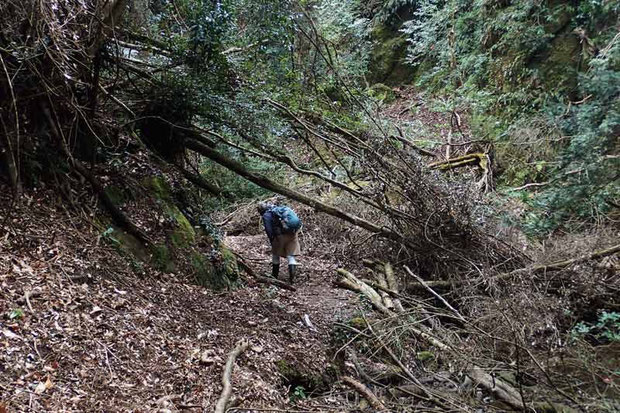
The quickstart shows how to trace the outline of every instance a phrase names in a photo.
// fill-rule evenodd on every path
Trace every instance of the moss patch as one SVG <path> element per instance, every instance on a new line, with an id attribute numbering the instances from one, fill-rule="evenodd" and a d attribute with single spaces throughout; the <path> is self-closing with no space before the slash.
<path id="1" fill-rule="evenodd" d="M 393 102 L 396 98 L 396 94 L 392 88 L 386 85 L 381 83 L 377 83 L 370 87 L 367 92 L 370 96 L 380 100 L 385 103 L 389 103 Z"/>
<path id="2" fill-rule="evenodd" d="M 131 194 L 125 190 L 119 187 L 114 185 L 110 185 L 104 189 L 105 194 L 106 194 L 115 206 L 121 205 L 131 199 Z"/>
<path id="3" fill-rule="evenodd" d="M 200 253 L 195 251 L 191 252 L 191 265 L 194 271 L 196 278 L 198 284 L 212 289 L 219 290 L 234 286 L 238 280 L 238 273 L 239 273 L 234 255 L 224 247 L 222 246 L 218 257 L 211 259 Z"/>
<path id="4" fill-rule="evenodd" d="M 196 240 L 196 232 L 186 217 L 174 203 L 170 187 L 163 177 L 154 176 L 144 179 L 143 184 L 149 191 L 149 195 L 153 195 L 162 206 L 165 213 L 175 224 L 172 232 L 169 236 L 172 245 L 176 248 L 187 248 Z"/>
<path id="5" fill-rule="evenodd" d="M 154 176 L 143 179 L 143 185 L 149 190 L 149 194 L 154 196 L 157 199 L 166 203 L 170 203 L 173 201 L 172 199 L 170 187 L 163 177 Z"/>
<path id="6" fill-rule="evenodd" d="M 355 317 L 350 320 L 349 321 L 349 325 L 359 330 L 363 330 L 367 328 L 367 324 L 365 319 L 361 317 Z"/>
<path id="7" fill-rule="evenodd" d="M 167 272 L 171 272 L 175 271 L 176 267 L 175 263 L 168 247 L 162 244 L 153 246 L 152 258 L 151 262 L 154 267 L 162 271 Z"/>
<path id="8" fill-rule="evenodd" d="M 417 359 L 423 362 L 430 361 L 428 360 L 433 360 L 435 357 L 434 353 L 433 353 L 429 351 L 421 351 L 417 353 Z"/>
<path id="9" fill-rule="evenodd" d="M 170 236 L 170 240 L 176 248 L 185 248 L 190 246 L 195 241 L 196 233 L 193 227 L 183 213 L 174 205 L 169 205 L 167 208 L 167 214 L 174 220 L 176 228 L 175 228 Z"/>
<path id="10" fill-rule="evenodd" d="M 134 257 L 142 261 L 147 262 L 150 256 L 149 252 L 145 246 L 137 238 L 115 226 L 112 226 L 113 230 L 110 236 L 111 242 L 116 242 L 119 248 L 126 252 L 130 254 Z"/>
<path id="11" fill-rule="evenodd" d="M 371 32 L 371 36 L 374 42 L 370 57 L 369 68 L 369 80 L 374 83 L 383 83 L 389 85 L 400 85 L 409 83 L 414 79 L 415 69 L 404 62 L 407 51 L 407 41 L 404 35 L 397 30 L 391 30 L 382 25 L 376 25 Z"/>

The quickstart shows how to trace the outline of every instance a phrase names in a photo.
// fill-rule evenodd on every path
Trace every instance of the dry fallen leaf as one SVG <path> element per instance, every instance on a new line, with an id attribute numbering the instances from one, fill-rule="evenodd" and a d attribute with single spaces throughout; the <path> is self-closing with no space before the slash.
<path id="1" fill-rule="evenodd" d="M 3 335 L 8 338 L 13 338 L 20 339 L 22 338 L 18 335 L 14 333 L 7 329 L 3 330 Z"/>
<path id="2" fill-rule="evenodd" d="M 39 382 L 34 391 L 37 394 L 41 394 L 53 386 L 49 376 L 45 382 Z"/>

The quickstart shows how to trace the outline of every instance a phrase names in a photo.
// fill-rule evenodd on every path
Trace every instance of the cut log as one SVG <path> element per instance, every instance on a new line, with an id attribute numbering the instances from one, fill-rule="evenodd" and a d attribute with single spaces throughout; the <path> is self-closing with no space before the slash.
<path id="1" fill-rule="evenodd" d="M 389 294 L 384 290 L 388 290 L 388 285 L 385 276 L 384 272 L 375 272 L 374 274 L 378 285 L 382 287 L 378 292 L 381 297 L 386 308 L 393 310 L 395 307 L 392 299 Z"/>
<path id="2" fill-rule="evenodd" d="M 464 166 L 473 165 L 480 165 L 482 168 L 482 164 L 486 159 L 486 153 L 472 153 L 469 154 L 453 158 L 444 161 L 432 162 L 428 166 L 433 169 L 438 169 L 443 171 L 453 169 Z"/>
<path id="3" fill-rule="evenodd" d="M 376 273 L 381 275 L 385 280 L 385 283 L 381 283 L 377 277 L 377 284 L 369 284 L 380 291 L 388 294 L 392 297 L 391 301 L 396 312 L 400 313 L 405 312 L 400 299 L 399 286 L 390 263 L 386 263 L 364 259 L 363 261 L 363 265 L 371 269 Z"/>
<path id="4" fill-rule="evenodd" d="M 392 291 L 398 292 L 400 291 L 399 286 L 397 281 L 392 267 L 390 263 L 386 263 L 383 265 L 383 269 L 385 276 L 388 288 Z M 405 312 L 401 302 L 400 298 L 396 297 L 393 301 L 396 312 Z"/>
<path id="5" fill-rule="evenodd" d="M 249 340 L 241 340 L 229 354 L 222 376 L 222 381 L 223 389 L 215 409 L 215 413 L 224 413 L 226 410 L 226 406 L 232 394 L 232 387 L 231 378 L 232 372 L 236 358 L 246 350 L 249 346 Z"/>

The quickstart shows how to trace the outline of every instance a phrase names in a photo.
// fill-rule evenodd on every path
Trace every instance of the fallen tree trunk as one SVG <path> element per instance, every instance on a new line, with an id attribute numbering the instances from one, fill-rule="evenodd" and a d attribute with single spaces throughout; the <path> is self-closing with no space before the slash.
<path id="1" fill-rule="evenodd" d="M 502 281 L 514 278 L 514 277 L 530 273 L 535 274 L 558 271 L 564 269 L 573 265 L 613 255 L 620 252 L 620 243 L 611 247 L 593 252 L 573 259 L 558 261 L 551 263 L 532 266 L 519 269 L 506 273 L 499 274 L 488 279 L 488 281 Z M 447 289 L 461 285 L 467 282 L 476 281 L 468 279 L 459 279 L 461 280 L 445 281 L 441 280 L 435 281 L 424 281 L 428 287 L 440 289 Z M 426 290 L 426 286 L 419 284 L 407 285 L 407 291 L 421 291 Z M 372 261 L 367 262 L 372 263 Z"/>
<path id="2" fill-rule="evenodd" d="M 365 229 L 382 237 L 401 242 L 409 246 L 414 246 L 409 240 L 396 232 L 374 224 L 361 218 L 347 213 L 334 207 L 277 183 L 262 175 L 249 170 L 240 163 L 222 154 L 216 150 L 201 143 L 193 139 L 187 139 L 185 143 L 187 148 L 196 152 L 206 157 L 259 186 L 297 201 L 309 206 L 318 211 L 323 212 L 343 220 L 361 228 Z"/>
<path id="3" fill-rule="evenodd" d="M 589 254 L 585 255 L 569 260 L 557 261 L 553 263 L 535 266 L 531 267 L 531 271 L 534 273 L 541 273 L 560 270 L 572 265 L 603 257 L 609 256 L 614 254 L 620 252 L 620 243 L 606 249 L 596 251 Z"/>
<path id="4" fill-rule="evenodd" d="M 222 376 L 222 381 L 223 389 L 215 409 L 215 413 L 224 413 L 226 410 L 226 406 L 232 393 L 232 389 L 231 376 L 236 358 L 249 347 L 249 341 L 245 340 L 241 340 L 229 354 Z"/>
<path id="5" fill-rule="evenodd" d="M 383 303 L 381 295 L 374 290 L 374 289 L 364 282 L 359 279 L 349 272 L 343 269 L 338 269 L 337 272 L 340 276 L 340 277 L 335 284 L 340 287 L 364 295 L 370 300 L 372 305 L 379 311 L 385 315 L 389 316 L 393 315 L 392 311 L 387 308 Z"/>

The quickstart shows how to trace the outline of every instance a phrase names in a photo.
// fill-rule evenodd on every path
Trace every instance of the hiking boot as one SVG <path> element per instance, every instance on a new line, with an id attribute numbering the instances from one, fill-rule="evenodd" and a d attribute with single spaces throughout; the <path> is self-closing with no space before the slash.
<path id="1" fill-rule="evenodd" d="M 294 279 L 296 275 L 296 267 L 298 266 L 292 264 L 288 266 L 289 272 L 289 283 L 292 285 L 294 281 Z"/>
<path id="2" fill-rule="evenodd" d="M 275 279 L 277 279 L 279 274 L 279 264 L 272 264 L 272 270 L 271 277 Z"/>

